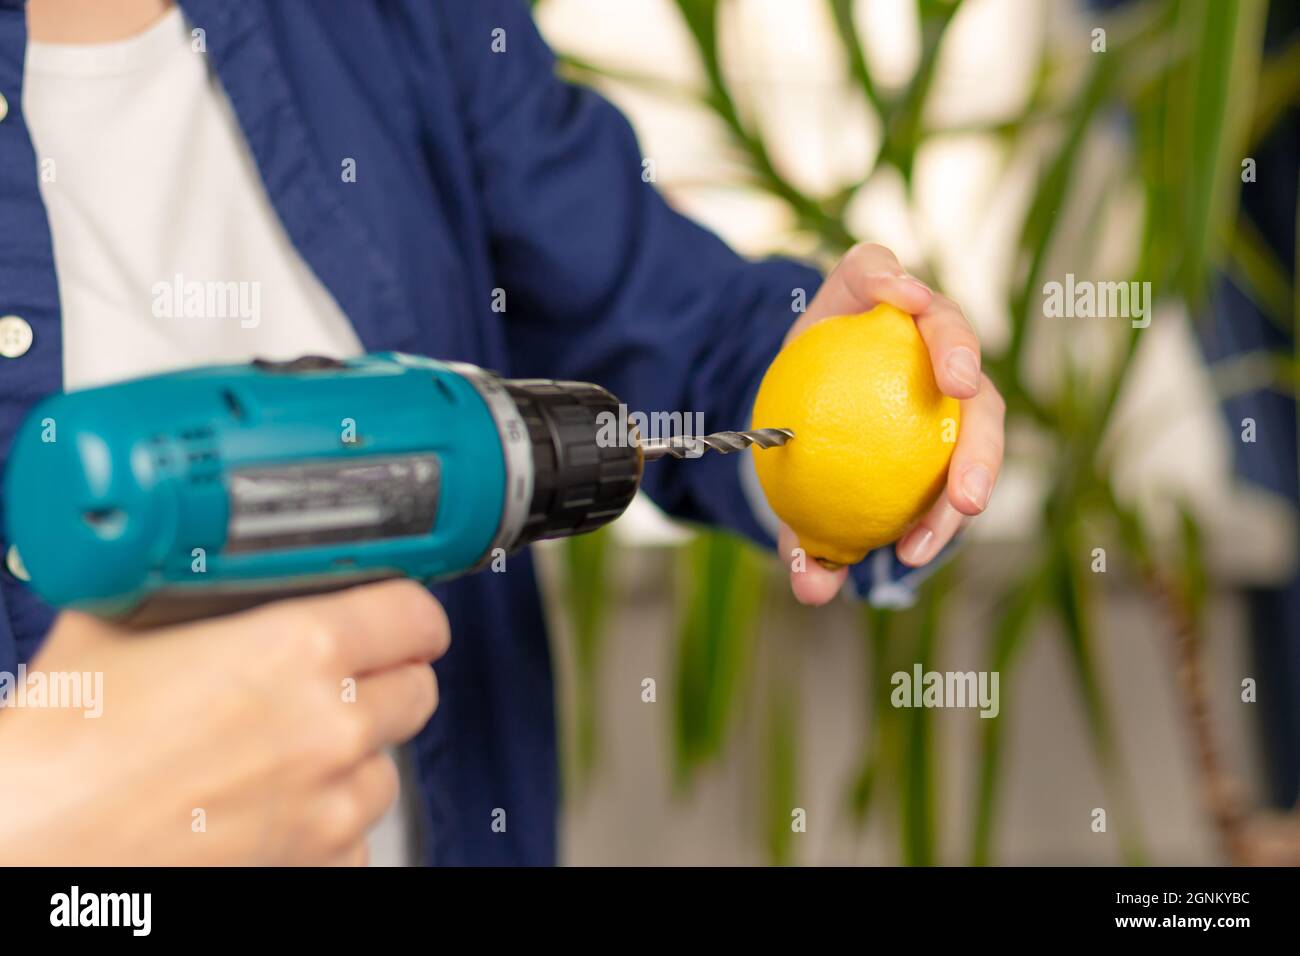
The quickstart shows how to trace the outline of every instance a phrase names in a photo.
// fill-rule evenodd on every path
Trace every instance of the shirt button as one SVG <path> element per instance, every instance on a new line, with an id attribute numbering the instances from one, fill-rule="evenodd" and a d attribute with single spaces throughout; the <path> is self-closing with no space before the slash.
<path id="1" fill-rule="evenodd" d="M 0 318 L 0 356 L 7 358 L 17 358 L 26 354 L 32 345 L 33 337 L 33 331 L 28 322 L 16 315 L 7 315 Z"/>
<path id="2" fill-rule="evenodd" d="M 8 111 L 8 102 L 4 95 L 0 93 L 0 121 L 3 121 L 7 115 Z"/>
<path id="3" fill-rule="evenodd" d="M 6 566 L 10 573 L 17 579 L 25 582 L 30 580 L 30 576 L 22 560 L 16 545 L 11 545 L 8 549 L 5 561 Z"/>

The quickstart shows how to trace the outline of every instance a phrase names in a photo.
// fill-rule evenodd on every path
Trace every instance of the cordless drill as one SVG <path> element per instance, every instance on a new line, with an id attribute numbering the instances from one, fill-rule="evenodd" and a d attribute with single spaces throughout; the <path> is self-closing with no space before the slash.
<path id="1" fill-rule="evenodd" d="M 343 361 L 315 356 L 181 371 L 50 397 L 33 409 L 16 436 L 5 478 L 6 532 L 36 593 L 49 603 L 141 625 L 219 614 L 274 598 L 307 594 L 394 575 L 442 581 L 476 570 L 536 540 L 586 533 L 620 516 L 636 494 L 646 460 L 783 444 L 794 435 L 783 428 L 645 439 L 610 392 L 589 383 L 506 378 L 475 366 L 394 353 L 377 353 Z"/>

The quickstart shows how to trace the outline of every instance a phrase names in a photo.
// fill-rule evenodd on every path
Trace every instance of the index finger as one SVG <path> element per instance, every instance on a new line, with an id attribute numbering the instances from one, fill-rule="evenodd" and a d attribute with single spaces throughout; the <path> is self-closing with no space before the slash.
<path id="1" fill-rule="evenodd" d="M 935 294 L 926 310 L 915 315 L 915 322 L 930 355 L 937 383 L 944 394 L 960 399 L 969 399 L 977 394 L 980 384 L 981 366 L 979 341 L 972 327 L 959 306 L 946 296 Z"/>
<path id="2" fill-rule="evenodd" d="M 929 305 L 933 294 L 927 285 L 907 273 L 897 258 L 887 247 L 863 242 L 851 248 L 830 273 L 797 327 L 803 327 L 822 318 L 859 313 L 885 302 L 913 315 L 923 312 Z"/>
<path id="3" fill-rule="evenodd" d="M 419 583 L 405 578 L 357 586 L 335 593 L 296 600 L 276 606 L 274 612 L 301 615 L 334 645 L 334 658 L 345 674 L 357 676 L 411 662 L 430 662 L 442 656 L 449 646 L 450 634 L 447 616 L 438 601 Z"/>

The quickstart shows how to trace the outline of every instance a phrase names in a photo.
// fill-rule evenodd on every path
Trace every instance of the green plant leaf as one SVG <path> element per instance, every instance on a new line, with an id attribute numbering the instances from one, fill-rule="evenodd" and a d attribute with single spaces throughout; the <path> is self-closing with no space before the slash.
<path id="1" fill-rule="evenodd" d="M 915 159 L 924 136 L 924 116 L 946 33 L 963 0 L 916 0 L 917 13 L 921 28 L 921 51 L 917 69 L 896 108 L 889 113 L 881 155 L 898 168 L 910 190 Z"/>
<path id="2" fill-rule="evenodd" d="M 675 0 L 680 13 L 695 41 L 698 50 L 703 59 L 705 67 L 712 81 L 721 86 L 721 70 L 718 57 L 717 32 L 717 0 Z"/>
<path id="3" fill-rule="evenodd" d="M 1238 217 L 1235 229 L 1225 229 L 1223 240 L 1228 249 L 1227 271 L 1237 283 L 1251 298 L 1265 316 L 1284 332 L 1290 332 L 1294 295 L 1290 276 L 1248 216 L 1243 213 Z"/>
<path id="4" fill-rule="evenodd" d="M 987 669 L 1000 675 L 1000 686 L 1005 690 L 1009 685 L 1015 663 L 1033 624 L 1046 591 L 1046 567 L 1040 556 L 1031 560 L 1031 572 L 1010 590 L 991 637 Z M 996 832 L 996 808 L 1005 734 L 1012 695 L 1005 693 L 998 717 L 980 721 L 979 755 L 976 763 L 978 775 L 972 834 L 971 864 L 984 867 L 991 862 L 991 851 Z"/>
<path id="5" fill-rule="evenodd" d="M 675 765 L 677 784 L 685 784 L 697 767 L 718 755 L 724 747 L 752 656 L 755 626 L 766 589 L 769 560 L 744 540 L 725 532 L 701 532 L 680 551 L 680 579 L 685 593 L 677 643 L 674 719 Z"/>
<path id="6" fill-rule="evenodd" d="M 863 92 L 869 102 L 887 125 L 889 120 L 890 108 L 877 89 L 866 60 L 853 17 L 853 0 L 828 0 L 838 39 L 848 62 L 850 74 Z"/>
<path id="7" fill-rule="evenodd" d="M 1135 808 L 1110 719 L 1110 711 L 1096 663 L 1087 574 L 1076 555 L 1080 546 L 1078 538 L 1071 530 L 1064 538 L 1065 550 L 1057 553 L 1054 562 L 1053 583 L 1070 659 L 1073 666 L 1096 756 L 1116 811 L 1107 815 L 1113 820 L 1117 820 L 1121 853 L 1129 865 L 1141 865 L 1143 854 Z"/>
<path id="8" fill-rule="evenodd" d="M 905 710 L 906 737 L 900 805 L 901 817 L 902 856 L 905 866 L 935 866 L 938 838 L 935 811 L 937 781 L 935 775 L 935 740 L 932 710 L 927 707 L 913 707 Z M 935 668 L 940 634 L 940 610 L 943 592 L 939 581 L 933 579 L 920 597 L 918 631 L 913 661 L 922 664 L 922 672 Z"/>
<path id="9" fill-rule="evenodd" d="M 1012 381 L 1020 382 L 1019 363 L 1042 280 L 1042 271 L 1069 191 L 1073 184 L 1086 133 L 1095 114 L 1109 91 L 1113 73 L 1104 65 L 1097 63 L 1092 66 L 1089 77 L 1071 109 L 1069 125 L 1039 184 L 1024 221 L 1018 247 L 1024 262 L 1023 280 L 1013 298 L 1011 309 L 1012 333 L 1006 359 L 1007 377 Z"/>
<path id="10" fill-rule="evenodd" d="M 1233 222 L 1241 179 L 1241 164 L 1251 131 L 1252 113 L 1240 104 L 1252 102 L 1259 73 L 1267 0 L 1179 0 L 1177 24 L 1183 40 L 1193 52 L 1183 72 L 1169 88 L 1175 104 L 1168 116 L 1176 131 L 1174 141 L 1187 147 L 1182 153 L 1166 153 L 1166 169 L 1178 191 L 1183 213 L 1181 242 L 1184 252 L 1181 275 L 1184 298 L 1195 308 L 1205 301 L 1209 269 L 1223 259 L 1220 237 L 1226 224 Z"/>
<path id="11" fill-rule="evenodd" d="M 764 816 L 767 847 L 770 863 L 780 866 L 789 865 L 793 858 L 794 813 L 797 809 L 798 772 L 797 753 L 797 705 L 792 687 L 779 674 L 773 681 L 768 697 L 765 743 L 765 761 Z"/>
<path id="12" fill-rule="evenodd" d="M 892 612 L 866 605 L 862 613 L 862 629 L 866 644 L 867 669 L 863 680 L 867 693 L 868 718 L 862 754 L 849 790 L 848 811 L 854 826 L 860 830 L 866 823 L 883 769 L 886 743 L 895 712 L 889 702 L 891 673 L 890 660 Z"/>
<path id="13" fill-rule="evenodd" d="M 1275 124 L 1285 113 L 1286 109 L 1300 100 L 1300 35 L 1293 37 L 1283 50 L 1266 58 L 1261 67 L 1255 100 L 1256 105 L 1248 147 L 1252 147 L 1271 131 Z"/>
<path id="14" fill-rule="evenodd" d="M 1115 493 L 1111 482 L 1105 481 L 1100 484 L 1099 490 L 1103 501 L 1116 523 L 1125 550 L 1132 556 L 1139 571 L 1144 573 L 1150 568 L 1153 557 L 1148 544 L 1149 534 L 1143 523 L 1139 512 L 1121 502 Z"/>
<path id="15" fill-rule="evenodd" d="M 561 543 L 564 571 L 564 597 L 573 636 L 575 669 L 574 706 L 574 749 L 572 768 L 576 783 L 580 786 L 586 782 L 597 763 L 599 746 L 598 732 L 599 684 L 598 672 L 603 644 L 603 630 L 608 607 L 610 546 L 610 535 L 606 527 L 589 534 L 565 538 Z"/>
<path id="16" fill-rule="evenodd" d="M 819 235 L 824 243 L 832 248 L 842 249 L 852 244 L 854 238 L 839 217 L 829 213 L 823 204 L 801 192 L 777 170 L 760 135 L 747 128 L 728 89 L 722 69 L 717 40 L 717 0 L 674 0 L 693 41 L 708 81 L 708 88 L 704 101 L 722 121 L 735 141 L 747 154 L 756 177 L 763 188 L 788 204 L 801 225 Z"/>
<path id="17" fill-rule="evenodd" d="M 630 85 L 665 98 L 698 104 L 700 99 L 698 90 L 689 88 L 655 76 L 595 62 L 569 54 L 559 53 L 557 59 L 561 74 L 568 80 L 592 85 L 597 80 L 609 80 Z"/>

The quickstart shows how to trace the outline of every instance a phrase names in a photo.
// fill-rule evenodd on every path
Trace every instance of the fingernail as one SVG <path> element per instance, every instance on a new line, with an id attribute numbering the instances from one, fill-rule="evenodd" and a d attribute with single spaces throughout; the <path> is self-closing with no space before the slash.
<path id="1" fill-rule="evenodd" d="M 919 565 L 929 560 L 931 547 L 935 537 L 934 533 L 929 528 L 922 526 L 910 534 L 901 544 L 899 548 L 899 556 L 906 564 Z"/>
<path id="2" fill-rule="evenodd" d="M 910 275 L 902 275 L 902 281 L 911 286 L 917 291 L 926 295 L 933 295 L 932 291 L 929 286 L 920 280 Z"/>
<path id="3" fill-rule="evenodd" d="M 969 388 L 977 390 L 979 385 L 979 365 L 975 355 L 969 348 L 959 347 L 951 351 L 946 361 L 946 367 L 950 375 L 961 384 Z"/>
<path id="4" fill-rule="evenodd" d="M 962 491 L 972 505 L 983 510 L 987 504 L 992 488 L 992 480 L 988 469 L 981 465 L 975 465 L 968 469 L 963 476 L 961 484 Z"/>

